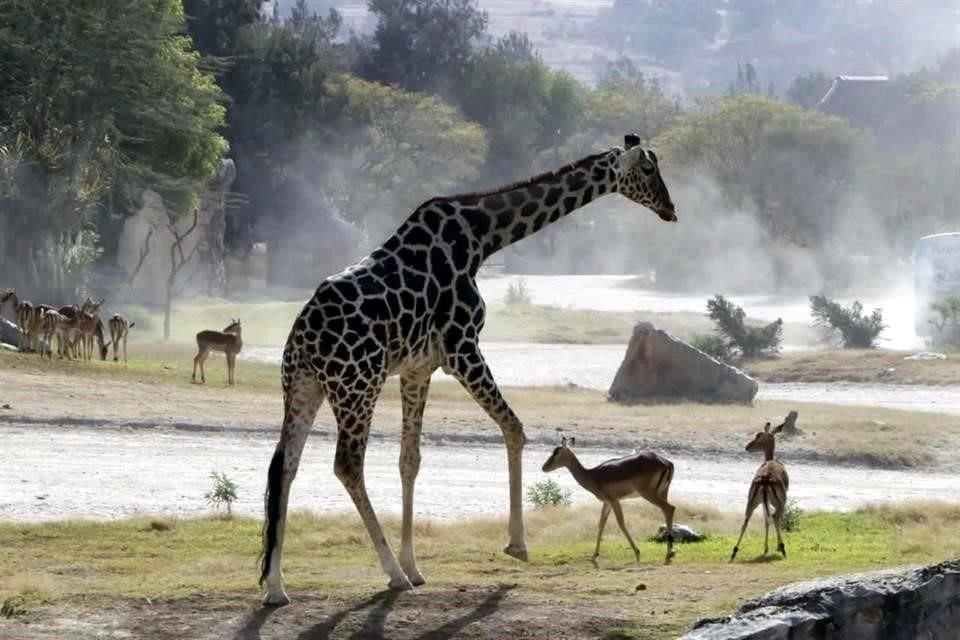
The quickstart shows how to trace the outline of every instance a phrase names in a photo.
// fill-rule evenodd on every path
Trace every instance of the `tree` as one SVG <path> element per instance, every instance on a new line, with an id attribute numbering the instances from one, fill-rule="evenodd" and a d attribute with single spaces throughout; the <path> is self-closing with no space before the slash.
<path id="1" fill-rule="evenodd" d="M 794 78 L 788 88 L 785 95 L 787 102 L 806 109 L 814 109 L 830 88 L 832 81 L 823 71 L 805 73 Z"/>
<path id="2" fill-rule="evenodd" d="M 828 330 L 833 333 L 839 333 L 844 349 L 871 349 L 876 347 L 876 342 L 879 335 L 887 326 L 883 324 L 881 308 L 874 309 L 870 316 L 863 316 L 862 311 L 862 304 L 858 301 L 854 301 L 850 307 L 844 307 L 838 303 L 829 299 L 823 294 L 810 296 L 811 312 L 814 319 L 814 325 Z"/>
<path id="3" fill-rule="evenodd" d="M 378 20 L 376 29 L 359 65 L 359 74 L 366 79 L 388 84 L 396 84 L 410 91 L 437 92 L 443 93 L 448 82 L 467 62 L 476 46 L 480 44 L 486 32 L 487 14 L 478 8 L 476 0 L 368 0 L 368 9 Z"/>
<path id="4" fill-rule="evenodd" d="M 707 302 L 708 316 L 715 324 L 719 333 L 728 340 L 728 353 L 734 352 L 739 354 L 741 358 L 746 359 L 775 355 L 780 349 L 783 323 L 781 318 L 762 327 L 750 326 L 745 323 L 745 313 L 743 309 L 718 294 Z"/>
<path id="5" fill-rule="evenodd" d="M 680 124 L 661 135 L 653 142 L 664 161 L 691 171 L 704 171 L 716 178 L 730 206 L 755 208 L 757 221 L 773 240 L 801 246 L 825 246 L 841 215 L 841 206 L 852 189 L 865 136 L 841 119 L 805 110 L 760 96 L 744 95 L 710 104 L 688 115 Z"/>
<path id="6" fill-rule="evenodd" d="M 188 210 L 202 184 L 214 175 L 227 143 L 216 131 L 223 121 L 222 95 L 211 76 L 199 70 L 199 58 L 185 36 L 182 4 L 174 0 L 146 3 L 133 0 L 104 0 L 95 4 L 50 0 L 9 0 L 0 9 L 0 49 L 4 79 L 0 93 L 0 153 L 4 167 L 0 195 L 0 237 L 17 239 L 11 246 L 0 246 L 0 269 L 24 289 L 61 299 L 73 296 L 99 252 L 96 210 L 105 209 L 110 215 L 124 216 L 146 186 L 156 189 L 176 211 Z"/>

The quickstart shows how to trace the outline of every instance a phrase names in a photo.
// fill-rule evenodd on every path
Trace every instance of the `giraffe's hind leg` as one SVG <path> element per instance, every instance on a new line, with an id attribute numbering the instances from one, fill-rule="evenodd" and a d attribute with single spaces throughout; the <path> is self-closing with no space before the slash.
<path id="1" fill-rule="evenodd" d="M 266 582 L 266 593 L 263 599 L 265 605 L 279 606 L 290 602 L 284 589 L 281 563 L 285 524 L 290 488 L 297 471 L 305 441 L 324 397 L 321 386 L 314 375 L 304 374 L 292 379 L 285 392 L 284 405 L 284 421 L 280 438 L 269 466 L 267 488 L 265 496 L 265 515 L 261 583 Z"/>
<path id="2" fill-rule="evenodd" d="M 412 584 L 400 566 L 384 535 L 365 488 L 363 468 L 366 447 L 375 404 L 383 383 L 381 379 L 362 383 L 360 388 L 340 389 L 338 394 L 328 393 L 328 399 L 334 412 L 338 426 L 338 439 L 335 457 L 334 471 L 348 492 L 365 526 L 379 557 L 382 568 L 389 576 L 389 589 L 407 590 L 412 588 Z"/>
<path id="3" fill-rule="evenodd" d="M 509 543 L 504 549 L 505 553 L 523 561 L 528 560 L 524 531 L 522 503 L 522 451 L 526 440 L 522 424 L 503 397 L 477 345 L 462 345 L 460 351 L 448 358 L 446 370 L 458 380 L 474 399 L 499 426 L 503 434 L 507 450 L 509 481 Z"/>
<path id="4" fill-rule="evenodd" d="M 403 412 L 402 434 L 400 460 L 400 471 L 402 487 L 402 520 L 401 549 L 399 557 L 400 566 L 415 587 L 424 584 L 425 580 L 418 568 L 413 547 L 413 509 L 414 487 L 420 464 L 420 440 L 422 428 L 422 419 L 430 383 L 430 372 L 426 371 L 421 375 L 411 376 L 403 375 L 400 381 Z"/>

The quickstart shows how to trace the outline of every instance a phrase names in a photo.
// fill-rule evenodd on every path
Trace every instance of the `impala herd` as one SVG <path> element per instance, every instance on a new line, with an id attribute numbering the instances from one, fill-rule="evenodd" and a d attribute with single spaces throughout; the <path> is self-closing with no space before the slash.
<path id="1" fill-rule="evenodd" d="M 101 360 L 106 360 L 110 345 L 113 345 L 114 361 L 118 361 L 118 348 L 122 343 L 124 363 L 127 359 L 126 346 L 128 331 L 136 324 L 115 313 L 108 321 L 111 338 L 106 342 L 100 312 L 104 299 L 95 301 L 88 297 L 82 305 L 53 306 L 44 304 L 36 304 L 20 299 L 14 289 L 0 291 L 0 316 L 7 304 L 11 305 L 19 335 L 18 349 L 23 352 L 34 352 L 52 358 L 54 338 L 57 343 L 57 352 L 60 358 L 93 360 L 95 352 Z"/>

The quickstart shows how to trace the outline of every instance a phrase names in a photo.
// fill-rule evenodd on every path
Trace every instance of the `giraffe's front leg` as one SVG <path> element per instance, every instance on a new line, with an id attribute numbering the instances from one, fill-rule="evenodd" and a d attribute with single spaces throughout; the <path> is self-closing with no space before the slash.
<path id="1" fill-rule="evenodd" d="M 526 440 L 522 424 L 500 393 L 499 389 L 477 345 L 459 348 L 458 353 L 448 358 L 447 370 L 460 382 L 475 400 L 500 427 L 506 444 L 508 461 L 510 510 L 509 515 L 509 543 L 504 549 L 505 553 L 523 561 L 528 560 L 523 521 L 522 494 L 522 451 Z"/>
<path id="2" fill-rule="evenodd" d="M 398 562 L 413 586 L 420 586 L 426 582 L 418 567 L 413 547 L 413 509 L 414 487 L 420 464 L 420 440 L 422 429 L 422 419 L 430 384 L 430 371 L 401 376 L 400 382 L 403 411 L 402 436 L 399 468 L 402 485 L 402 517 L 401 548 Z"/>

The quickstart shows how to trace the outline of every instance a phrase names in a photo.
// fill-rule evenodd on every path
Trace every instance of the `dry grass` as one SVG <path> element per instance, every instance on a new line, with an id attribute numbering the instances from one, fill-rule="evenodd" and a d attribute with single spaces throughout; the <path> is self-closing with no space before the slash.
<path id="1" fill-rule="evenodd" d="M 504 388 L 504 395 L 524 421 L 531 442 L 555 442 L 558 430 L 577 437 L 583 447 L 651 447 L 739 455 L 744 442 L 766 421 L 779 421 L 792 409 L 799 411 L 803 435 L 782 443 L 779 450 L 786 459 L 810 459 L 891 468 L 954 462 L 952 453 L 960 446 L 960 417 L 877 408 L 759 400 L 753 406 L 697 404 L 693 403 L 625 406 L 609 402 L 601 391 L 564 387 Z M 96 362 L 91 364 L 43 361 L 29 354 L 0 353 L 0 403 L 10 403 L 14 414 L 39 419 L 78 416 L 88 419 L 114 420 L 160 417 L 160 423 L 175 420 L 198 424 L 277 425 L 281 414 L 278 366 L 240 362 L 237 387 L 226 387 L 223 360 L 209 359 L 208 385 L 190 384 L 190 354 L 179 347 L 158 347 L 156 351 L 145 351 L 127 366 Z M 499 430 L 458 384 L 451 382 L 433 383 L 425 420 L 426 437 L 442 435 L 467 439 L 499 441 Z M 401 404 L 396 378 L 389 380 L 375 412 L 373 432 L 397 438 Z M 317 420 L 332 429 L 332 417 L 324 407 Z M 94 383 L 84 388 L 77 388 L 77 376 Z"/>
<path id="2" fill-rule="evenodd" d="M 857 382 L 940 385 L 960 383 L 960 354 L 948 354 L 947 360 L 904 360 L 912 352 L 906 352 L 878 349 L 874 350 L 843 350 L 788 353 L 774 359 L 757 361 L 745 364 L 743 368 L 751 375 L 768 382 Z"/>
<path id="3" fill-rule="evenodd" d="M 679 546 L 674 565 L 661 565 L 664 547 L 648 540 L 660 520 L 651 507 L 632 502 L 626 510 L 627 525 L 641 544 L 642 564 L 636 568 L 622 535 L 611 526 L 602 547 L 599 570 L 589 564 L 595 533 L 597 509 L 553 509 L 527 513 L 529 564 L 516 562 L 497 551 L 506 534 L 503 520 L 487 519 L 444 524 L 421 520 L 416 527 L 419 562 L 429 581 L 415 604 L 427 617 L 452 591 L 473 593 L 506 583 L 513 601 L 533 612 L 544 606 L 557 606 L 574 617 L 602 612 L 594 637 L 620 629 L 643 638 L 674 637 L 699 617 L 727 612 L 739 601 L 791 581 L 844 572 L 935 561 L 960 554 L 960 541 L 955 535 L 960 506 L 935 503 L 910 504 L 872 508 L 848 514 L 828 513 L 803 514 L 799 530 L 786 535 L 789 560 L 760 556 L 762 525 L 756 521 L 741 546 L 742 562 L 726 564 L 740 519 L 689 504 L 680 508 L 677 518 L 708 534 L 706 542 Z M 85 603 L 128 598 L 169 599 L 178 611 L 195 594 L 204 593 L 204 599 L 255 602 L 260 523 L 249 519 L 167 519 L 160 529 L 144 519 L 92 523 L 71 521 L 38 525 L 0 524 L 0 601 L 13 602 L 21 615 L 47 601 L 46 611 L 57 612 L 58 602 L 82 595 Z M 319 593 L 338 602 L 362 601 L 386 582 L 355 514 L 327 515 L 299 512 L 290 517 L 284 568 L 291 596 L 296 599 Z M 397 541 L 399 526 L 395 518 L 384 519 L 388 540 Z"/>

